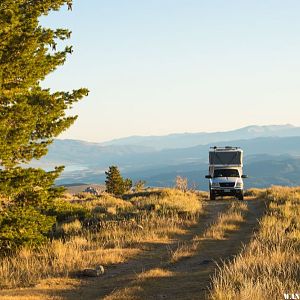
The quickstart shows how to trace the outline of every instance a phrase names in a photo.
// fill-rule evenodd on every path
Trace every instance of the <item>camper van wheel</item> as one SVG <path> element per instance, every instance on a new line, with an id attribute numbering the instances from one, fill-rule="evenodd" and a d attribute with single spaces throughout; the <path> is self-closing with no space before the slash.
<path id="1" fill-rule="evenodd" d="M 215 194 L 214 192 L 210 191 L 210 200 L 215 200 L 216 199 Z"/>
<path id="2" fill-rule="evenodd" d="M 244 194 L 242 192 L 238 197 L 239 200 L 243 201 L 244 199 Z"/>

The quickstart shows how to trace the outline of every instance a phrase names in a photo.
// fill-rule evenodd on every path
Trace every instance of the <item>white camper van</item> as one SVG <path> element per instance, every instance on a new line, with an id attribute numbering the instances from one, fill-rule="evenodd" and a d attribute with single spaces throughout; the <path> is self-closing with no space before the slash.
<path id="1" fill-rule="evenodd" d="M 241 200 L 245 199 L 243 189 L 244 189 L 243 178 L 247 178 L 247 176 L 243 174 L 243 150 L 237 147 L 225 146 L 227 147 L 211 147 L 209 151 L 209 174 L 205 177 L 209 179 L 209 183 L 210 199 L 215 200 L 217 196 L 234 196 Z"/>

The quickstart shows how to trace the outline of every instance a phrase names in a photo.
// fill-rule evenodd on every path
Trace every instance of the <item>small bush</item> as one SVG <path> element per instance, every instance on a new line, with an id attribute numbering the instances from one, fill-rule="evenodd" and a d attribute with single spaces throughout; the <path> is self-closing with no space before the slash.
<path id="1" fill-rule="evenodd" d="M 52 206 L 48 208 L 47 213 L 48 215 L 55 216 L 58 222 L 59 221 L 60 222 L 68 220 L 72 220 L 77 219 L 82 220 L 85 218 L 89 217 L 90 213 L 88 209 L 78 204 L 74 204 L 67 202 L 63 200 L 59 199 L 55 200 Z"/>
<path id="2" fill-rule="evenodd" d="M 46 236 L 49 232 L 55 223 L 55 218 L 50 216 L 46 216 L 42 214 L 33 207 L 21 207 L 15 206 L 10 208 L 3 213 L 0 218 L 0 248 L 2 253 L 14 251 L 21 246 L 30 246 L 31 248 L 35 248 L 40 245 L 46 241 Z"/>
<path id="3" fill-rule="evenodd" d="M 178 176 L 177 176 L 175 180 L 175 188 L 181 191 L 186 192 L 188 189 L 188 179 L 184 177 Z"/>
<path id="4" fill-rule="evenodd" d="M 141 180 L 137 180 L 139 181 L 135 182 L 134 186 L 135 192 L 139 192 L 144 190 L 146 182 L 147 181 Z"/>

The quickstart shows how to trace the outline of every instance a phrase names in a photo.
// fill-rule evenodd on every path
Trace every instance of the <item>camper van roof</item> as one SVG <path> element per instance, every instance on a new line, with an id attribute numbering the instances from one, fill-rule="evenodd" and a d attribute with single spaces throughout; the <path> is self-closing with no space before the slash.
<path id="1" fill-rule="evenodd" d="M 235 166 L 242 167 L 243 163 L 243 151 L 238 147 L 231 147 L 227 146 L 229 147 L 212 147 L 209 152 L 209 165 L 214 167 L 221 166 Z"/>
<path id="2" fill-rule="evenodd" d="M 235 147 L 229 146 L 221 147 L 213 146 L 215 147 L 210 147 L 210 151 L 238 151 L 242 152 L 242 149 L 239 147 Z"/>

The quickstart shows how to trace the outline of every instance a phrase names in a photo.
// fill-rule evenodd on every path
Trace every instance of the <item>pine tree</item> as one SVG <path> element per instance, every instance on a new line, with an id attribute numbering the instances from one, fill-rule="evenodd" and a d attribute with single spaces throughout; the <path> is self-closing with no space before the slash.
<path id="1" fill-rule="evenodd" d="M 106 182 L 105 180 L 106 186 L 106 191 L 117 196 L 119 196 L 123 195 L 125 191 L 124 186 L 124 182 L 120 172 L 117 166 L 110 166 L 108 171 L 106 173 L 105 171 L 106 177 Z"/>
<path id="2" fill-rule="evenodd" d="M 76 116 L 66 116 L 66 110 L 87 94 L 88 90 L 83 88 L 69 92 L 61 91 L 52 92 L 48 89 L 42 88 L 40 84 L 45 78 L 50 73 L 65 62 L 67 55 L 72 53 L 72 47 L 68 46 L 61 50 L 57 49 L 58 42 L 70 38 L 71 32 L 66 29 L 51 29 L 42 27 L 39 22 L 39 18 L 54 10 L 58 10 L 67 3 L 69 9 L 73 8 L 71 0 L 0 0 L 0 167 L 0 197 L 6 200 L 6 220 L 2 214 L 0 218 L 0 245 L 13 245 L 15 240 L 3 243 L 3 239 L 14 236 L 6 232 L 4 228 L 8 230 L 14 226 L 23 226 L 18 232 L 25 232 L 25 239 L 30 244 L 29 237 L 34 237 L 34 233 L 25 231 L 31 227 L 23 225 L 28 219 L 26 208 L 30 211 L 35 210 L 35 216 L 37 220 L 40 213 L 42 218 L 47 212 L 47 205 L 59 194 L 60 190 L 53 187 L 53 182 L 63 169 L 59 168 L 49 173 L 39 169 L 24 169 L 20 167 L 20 163 L 26 163 L 33 159 L 37 159 L 47 153 L 47 148 L 54 138 L 76 121 Z M 11 214 L 8 212 L 22 210 L 22 215 L 27 217 L 21 222 L 8 222 L 7 217 Z M 42 228 L 36 228 L 36 233 L 44 234 L 47 227 L 43 221 Z M 20 238 L 15 245 L 21 245 L 24 239 Z M 48 217 L 49 222 L 53 222 L 53 218 Z"/>
<path id="3" fill-rule="evenodd" d="M 54 30 L 42 27 L 39 23 L 39 17 L 46 15 L 52 10 L 58 10 L 63 4 L 72 2 L 65 0 L 42 0 L 38 1 L 24 0 L 1 0 L 0 5 L 0 163 L 3 167 L 10 168 L 20 163 L 27 162 L 34 158 L 39 158 L 47 153 L 47 147 L 53 139 L 66 129 L 76 120 L 76 116 L 67 117 L 64 112 L 89 92 L 85 89 L 74 90 L 70 92 L 59 91 L 51 93 L 49 89 L 41 88 L 40 83 L 47 75 L 65 62 L 67 54 L 72 53 L 72 47 L 68 46 L 60 51 L 55 48 L 60 40 L 70 39 L 71 33 L 68 29 L 58 29 Z"/>
<path id="4" fill-rule="evenodd" d="M 105 171 L 106 177 L 106 182 L 105 180 L 106 186 L 106 191 L 117 196 L 121 196 L 132 188 L 132 180 L 128 178 L 124 179 L 123 178 L 117 166 L 110 166 L 108 171 L 106 173 Z"/>

